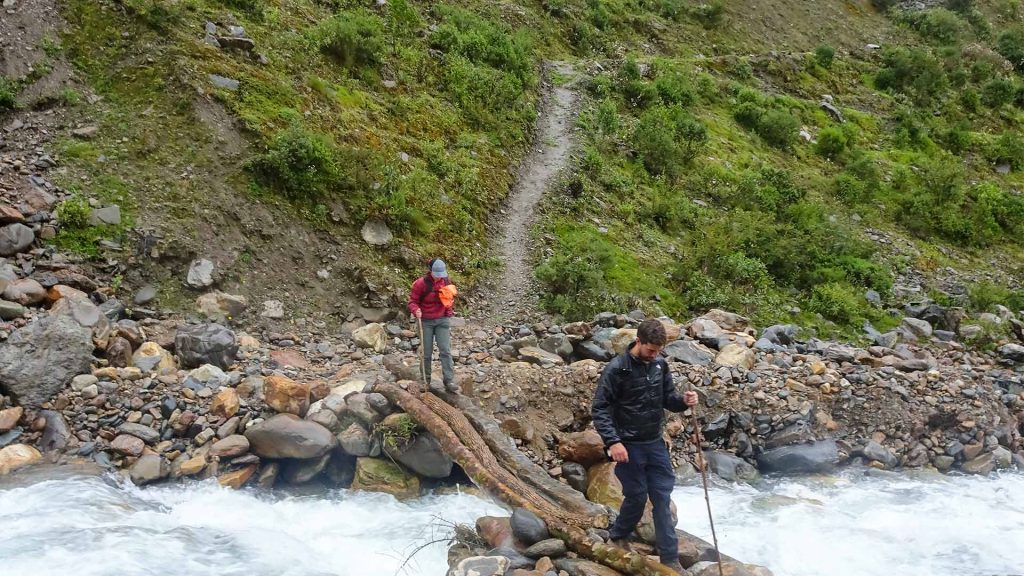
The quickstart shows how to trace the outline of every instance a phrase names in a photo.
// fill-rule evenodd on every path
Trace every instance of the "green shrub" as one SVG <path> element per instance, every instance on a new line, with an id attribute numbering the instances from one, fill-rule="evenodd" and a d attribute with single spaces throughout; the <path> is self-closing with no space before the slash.
<path id="1" fill-rule="evenodd" d="M 737 204 L 753 209 L 774 213 L 784 209 L 803 199 L 806 194 L 805 190 L 795 185 L 790 174 L 787 170 L 770 166 L 762 166 L 758 171 L 746 174 L 737 187 Z"/>
<path id="2" fill-rule="evenodd" d="M 1012 102 L 1016 96 L 1016 86 L 1011 80 L 1004 78 L 994 78 L 983 84 L 981 97 L 985 105 L 991 108 L 999 108 Z"/>
<path id="3" fill-rule="evenodd" d="M 826 127 L 819 132 L 817 139 L 816 149 L 819 154 L 828 158 L 834 159 L 840 156 L 847 149 L 848 143 L 847 133 L 838 127 Z"/>
<path id="4" fill-rule="evenodd" d="M 720 26 L 724 20 L 725 16 L 724 3 L 720 0 L 714 0 L 699 5 L 692 9 L 693 17 L 705 27 L 709 29 Z"/>
<path id="5" fill-rule="evenodd" d="M 687 164 L 706 146 L 708 138 L 706 127 L 679 107 L 656 106 L 642 113 L 633 135 L 633 146 L 649 173 L 675 175 Z"/>
<path id="6" fill-rule="evenodd" d="M 1024 139 L 1019 132 L 1015 130 L 1011 130 L 1002 133 L 993 144 L 989 152 L 989 156 L 990 160 L 997 164 L 1004 163 L 1008 164 L 1015 170 L 1020 170 L 1024 169 Z"/>
<path id="7" fill-rule="evenodd" d="M 835 50 L 832 46 L 825 44 L 821 44 L 815 50 L 814 55 L 816 63 L 823 68 L 827 69 L 831 68 L 835 54 Z"/>
<path id="8" fill-rule="evenodd" d="M 938 8 L 920 12 L 916 12 L 906 15 L 911 25 L 921 36 L 930 41 L 942 44 L 953 44 L 959 41 L 962 31 L 962 20 L 954 13 L 946 9 Z"/>
<path id="9" fill-rule="evenodd" d="M 993 312 L 996 305 L 1003 305 L 1014 311 L 1024 310 L 1024 291 L 1014 290 L 987 280 L 968 286 L 968 296 L 970 310 L 976 312 Z"/>
<path id="10" fill-rule="evenodd" d="M 756 288 L 764 288 L 772 283 L 765 264 L 759 259 L 750 257 L 741 251 L 737 251 L 720 258 L 716 264 L 716 270 L 720 276 L 734 286 L 738 285 Z"/>
<path id="11" fill-rule="evenodd" d="M 967 151 L 972 141 L 970 130 L 970 124 L 967 122 L 962 122 L 941 132 L 938 136 L 938 140 L 945 149 L 954 154 L 959 155 Z"/>
<path id="12" fill-rule="evenodd" d="M 1024 26 L 1018 25 L 1002 32 L 997 39 L 996 46 L 997 51 L 1013 65 L 1018 72 L 1024 72 Z"/>
<path id="13" fill-rule="evenodd" d="M 679 21 L 686 13 L 686 7 L 683 0 L 659 0 L 658 5 L 659 14 L 664 18 L 675 21 Z"/>
<path id="14" fill-rule="evenodd" d="M 627 58 L 618 71 L 618 82 L 619 90 L 623 97 L 631 106 L 645 108 L 655 103 L 660 97 L 659 91 L 652 83 L 645 81 L 642 77 L 639 64 L 632 58 Z"/>
<path id="15" fill-rule="evenodd" d="M 614 248 L 607 240 L 596 234 L 578 234 L 570 232 L 559 236 L 559 245 L 553 256 L 541 263 L 535 271 L 535 275 L 545 290 L 544 303 L 549 310 L 569 318 L 581 318 L 589 316 L 603 308 L 609 303 L 609 289 L 604 270 L 611 267 L 615 259 Z"/>
<path id="16" fill-rule="evenodd" d="M 262 184 L 276 190 L 287 198 L 297 201 L 314 201 L 324 198 L 346 186 L 347 182 L 338 159 L 338 149 L 328 136 L 308 131 L 298 126 L 293 126 L 278 134 L 264 153 L 249 162 L 248 169 Z"/>
<path id="17" fill-rule="evenodd" d="M 182 20 L 183 4 L 169 2 L 162 0 L 122 0 L 122 4 L 128 12 L 136 16 L 149 27 L 161 32 L 168 31 Z"/>
<path id="18" fill-rule="evenodd" d="M 971 88 L 966 88 L 960 95 L 960 102 L 966 112 L 975 113 L 980 109 L 981 98 L 977 91 Z"/>
<path id="19" fill-rule="evenodd" d="M 848 285 L 834 282 L 828 282 L 814 287 L 808 305 L 808 309 L 838 323 L 849 325 L 863 318 L 866 302 L 856 289 Z"/>
<path id="20" fill-rule="evenodd" d="M 677 105 L 685 107 L 689 106 L 695 101 L 695 93 L 687 77 L 681 72 L 674 70 L 669 70 L 662 73 L 659 73 L 654 82 L 654 86 L 662 102 L 667 105 Z"/>
<path id="21" fill-rule="evenodd" d="M 783 149 L 788 149 L 797 139 L 800 126 L 799 120 L 787 111 L 775 109 L 769 111 L 762 116 L 755 131 L 770 145 Z"/>
<path id="22" fill-rule="evenodd" d="M 880 89 L 908 94 L 920 105 L 928 105 L 948 88 L 948 80 L 940 62 L 924 50 L 896 47 L 887 49 L 883 52 L 882 67 L 875 78 L 875 86 Z"/>
<path id="23" fill-rule="evenodd" d="M 598 127 L 603 134 L 610 135 L 614 135 L 617 131 L 620 125 L 617 107 L 615 103 L 612 99 L 604 99 L 597 108 L 596 118 Z"/>
<path id="24" fill-rule="evenodd" d="M 766 112 L 764 108 L 754 102 L 746 101 L 739 104 L 733 112 L 734 119 L 742 126 L 750 130 L 756 130 Z"/>
<path id="25" fill-rule="evenodd" d="M 521 101 L 525 93 L 526 87 L 517 75 L 482 64 L 475 64 L 460 54 L 452 54 L 445 58 L 443 76 L 446 87 L 453 99 L 462 109 L 467 118 L 475 125 L 485 127 L 493 127 L 506 118 L 520 118 L 525 121 L 529 109 Z"/>
<path id="26" fill-rule="evenodd" d="M 868 200 L 870 195 L 867 187 L 863 181 L 849 173 L 844 172 L 837 175 L 833 182 L 833 192 L 836 197 L 845 204 L 852 206 L 864 203 Z"/>
<path id="27" fill-rule="evenodd" d="M 83 197 L 77 194 L 73 194 L 59 205 L 56 210 L 56 215 L 59 223 L 62 228 L 72 230 L 80 230 L 88 227 L 91 208 L 87 200 Z"/>
<path id="28" fill-rule="evenodd" d="M 514 32 L 504 24 L 492 22 L 465 10 L 439 4 L 435 9 L 444 21 L 430 37 L 432 46 L 447 53 L 459 54 L 475 64 L 484 64 L 515 75 L 521 80 L 525 81 L 533 76 L 534 60 L 534 52 L 531 39 L 525 31 Z"/>
<path id="29" fill-rule="evenodd" d="M 946 0 L 945 4 L 947 9 L 960 14 L 966 14 L 974 9 L 975 0 Z"/>
<path id="30" fill-rule="evenodd" d="M 316 48 L 350 72 L 357 71 L 362 68 L 376 68 L 383 60 L 387 44 L 384 22 L 379 16 L 366 10 L 361 9 L 342 12 L 323 22 L 311 33 L 311 41 Z"/>
<path id="31" fill-rule="evenodd" d="M 13 110 L 17 104 L 16 100 L 17 88 L 15 83 L 4 76 L 0 76 L 0 111 L 9 110 Z"/>
<path id="32" fill-rule="evenodd" d="M 641 219 L 653 222 L 661 230 L 667 234 L 676 235 L 694 227 L 698 219 L 696 207 L 683 195 L 674 192 L 671 187 L 658 185 L 652 190 L 646 190 L 644 196 L 648 198 L 648 202 L 644 204 L 638 214 Z"/>

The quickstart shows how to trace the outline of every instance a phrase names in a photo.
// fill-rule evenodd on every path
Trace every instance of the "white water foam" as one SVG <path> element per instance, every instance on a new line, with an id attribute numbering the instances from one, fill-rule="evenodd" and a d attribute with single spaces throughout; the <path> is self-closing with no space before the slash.
<path id="1" fill-rule="evenodd" d="M 1000 576 L 1024 574 L 1024 474 L 1006 474 L 990 477 L 962 477 L 924 476 L 915 478 L 887 475 L 883 478 L 867 477 L 853 470 L 838 478 L 812 478 L 777 480 L 760 490 L 747 486 L 715 486 L 710 497 L 721 551 L 740 560 L 767 566 L 778 576 Z M 680 513 L 679 527 L 711 542 L 703 491 L 699 485 L 677 488 L 673 496 Z"/>
<path id="2" fill-rule="evenodd" d="M 508 515 L 501 507 L 475 497 L 464 495 L 428 496 L 406 504 L 386 495 L 339 490 L 313 496 L 289 497 L 221 488 L 213 482 L 141 490 L 94 477 L 78 477 L 37 483 L 0 491 L 0 573 L 4 576 L 327 576 L 443 575 L 447 569 L 446 544 L 436 543 L 418 551 L 400 572 L 404 560 L 419 546 L 451 534 L 442 523 L 473 523 L 479 516 L 489 514 Z"/>

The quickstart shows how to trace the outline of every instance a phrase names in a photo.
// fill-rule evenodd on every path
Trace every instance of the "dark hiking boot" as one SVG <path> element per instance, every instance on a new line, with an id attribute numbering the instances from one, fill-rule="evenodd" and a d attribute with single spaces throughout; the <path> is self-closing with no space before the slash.
<path id="1" fill-rule="evenodd" d="M 678 574 L 686 574 L 686 571 L 678 560 L 670 562 L 663 562 L 661 563 Z"/>
<path id="2" fill-rule="evenodd" d="M 632 550 L 628 538 L 613 538 L 609 540 L 612 545 L 623 549 L 628 552 L 632 552 Z"/>

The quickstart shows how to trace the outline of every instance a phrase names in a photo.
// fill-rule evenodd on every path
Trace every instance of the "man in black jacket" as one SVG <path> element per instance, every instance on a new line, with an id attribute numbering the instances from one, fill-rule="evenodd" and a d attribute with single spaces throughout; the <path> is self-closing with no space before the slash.
<path id="1" fill-rule="evenodd" d="M 676 481 L 668 448 L 663 438 L 664 410 L 679 412 L 697 404 L 697 392 L 689 391 L 681 395 L 676 391 L 667 362 L 659 356 L 667 340 L 664 326 L 657 320 L 647 320 L 640 324 L 636 340 L 628 350 L 608 363 L 602 373 L 592 405 L 592 417 L 596 430 L 602 438 L 609 456 L 616 462 L 615 473 L 622 485 L 624 500 L 617 518 L 610 530 L 612 540 L 615 544 L 625 547 L 643 513 L 648 496 L 652 502 L 658 552 L 662 563 L 682 574 L 683 569 L 678 560 L 678 542 L 670 512 L 670 496 Z"/>

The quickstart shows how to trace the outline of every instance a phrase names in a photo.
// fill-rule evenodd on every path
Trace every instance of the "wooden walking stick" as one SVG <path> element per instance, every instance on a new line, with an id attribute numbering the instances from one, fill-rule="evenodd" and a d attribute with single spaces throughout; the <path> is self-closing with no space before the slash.
<path id="1" fill-rule="evenodd" d="M 430 384 L 426 378 L 426 358 L 425 351 L 424 332 L 423 328 L 422 317 L 418 315 L 417 319 L 418 323 L 420 344 L 419 349 L 419 354 L 420 372 L 424 387 L 424 389 L 428 389 Z"/>
<path id="2" fill-rule="evenodd" d="M 708 487 L 708 482 L 706 464 L 704 460 L 702 446 L 703 440 L 700 426 L 697 414 L 697 405 L 691 407 L 692 422 L 694 427 L 694 440 L 696 445 L 698 465 L 701 471 L 702 480 L 710 527 L 711 529 L 718 567 L 719 575 L 724 576 L 724 572 L 711 509 Z"/>

